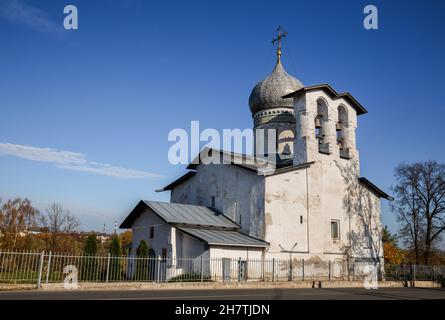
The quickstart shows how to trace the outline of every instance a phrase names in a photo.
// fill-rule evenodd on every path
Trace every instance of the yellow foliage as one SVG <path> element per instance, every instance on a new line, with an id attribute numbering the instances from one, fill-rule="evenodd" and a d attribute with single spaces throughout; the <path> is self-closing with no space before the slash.
<path id="1" fill-rule="evenodd" d="M 400 264 L 403 262 L 404 258 L 404 252 L 389 242 L 384 242 L 383 245 L 384 253 L 384 257 L 385 263 L 392 264 Z"/>

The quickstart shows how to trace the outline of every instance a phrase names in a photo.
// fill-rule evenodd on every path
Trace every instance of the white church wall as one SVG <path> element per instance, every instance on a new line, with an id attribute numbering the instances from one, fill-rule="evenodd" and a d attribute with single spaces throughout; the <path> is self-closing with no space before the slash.
<path id="1" fill-rule="evenodd" d="M 287 251 L 291 251 L 296 259 L 305 259 L 306 263 L 314 266 L 320 261 L 343 261 L 348 256 L 367 259 L 376 255 L 371 251 L 379 251 L 381 247 L 380 199 L 361 185 L 358 180 L 360 173 L 359 157 L 355 145 L 355 130 L 357 126 L 357 118 L 355 110 L 343 99 L 333 100 L 321 90 L 304 93 L 293 101 L 296 118 L 296 140 L 294 152 L 294 165 L 313 162 L 308 168 L 285 172 L 267 177 L 265 185 L 265 210 L 266 240 L 271 244 L 266 256 L 281 259 L 289 259 Z M 337 142 L 336 124 L 338 120 L 338 108 L 341 104 L 347 112 L 347 122 L 344 126 L 346 142 L 345 143 L 350 150 L 349 159 L 340 157 L 340 148 Z M 317 112 L 317 102 L 320 98 L 326 106 L 328 115 L 323 127 L 325 137 L 323 143 L 328 143 L 330 147 L 319 150 L 319 142 L 316 138 L 315 119 Z M 339 237 L 334 240 L 331 235 L 331 221 L 339 222 Z M 299 221 L 303 215 L 303 224 Z"/>
<path id="2" fill-rule="evenodd" d="M 212 196 L 215 200 L 215 208 L 223 213 L 240 225 L 242 231 L 256 237 L 260 238 L 264 236 L 264 179 L 255 172 L 234 165 L 218 164 L 198 165 L 196 175 L 173 189 L 171 193 L 171 202 L 178 203 L 212 206 Z"/>
<path id="3" fill-rule="evenodd" d="M 308 248 L 308 244 L 307 240 L 308 234 L 307 195 L 306 187 L 307 171 L 306 167 L 301 169 L 269 176 L 265 178 L 265 226 L 266 232 L 265 241 L 269 242 L 270 246 L 268 252 L 268 256 L 274 256 L 274 254 L 289 250 L 307 252 Z M 275 257 L 280 258 L 282 254 L 279 254 Z"/>
<path id="4" fill-rule="evenodd" d="M 131 255 L 136 255 L 137 248 L 142 240 L 146 242 L 148 246 L 154 250 L 156 255 L 162 255 L 162 249 L 167 249 L 167 252 L 171 254 L 171 247 L 169 244 L 169 238 L 171 226 L 164 221 L 149 209 L 147 209 L 136 218 L 133 224 L 132 229 L 132 244 Z M 150 228 L 154 226 L 154 233 L 153 238 L 150 238 Z"/>
<path id="5" fill-rule="evenodd" d="M 248 273 L 250 279 L 260 278 L 261 274 L 261 265 L 263 250 L 263 248 L 249 247 L 223 246 L 216 246 L 212 245 L 210 248 L 210 255 L 211 259 L 210 266 L 210 275 L 213 277 L 222 276 L 228 280 L 227 278 L 234 279 L 241 278 Z"/>
<path id="6" fill-rule="evenodd" d="M 213 258 L 224 258 L 237 259 L 241 258 L 242 260 L 251 259 L 261 259 L 263 250 L 263 248 L 249 247 L 224 246 L 219 246 L 211 245 L 210 248 L 210 256 L 213 260 Z"/>
<path id="7" fill-rule="evenodd" d="M 177 257 L 185 257 L 183 258 L 192 257 L 202 257 L 207 260 L 209 256 L 209 250 L 205 248 L 205 244 L 203 241 L 199 240 L 181 232 L 178 232 L 178 239 L 177 243 L 179 248 L 177 249 L 181 251 L 181 256 L 179 253 Z"/>

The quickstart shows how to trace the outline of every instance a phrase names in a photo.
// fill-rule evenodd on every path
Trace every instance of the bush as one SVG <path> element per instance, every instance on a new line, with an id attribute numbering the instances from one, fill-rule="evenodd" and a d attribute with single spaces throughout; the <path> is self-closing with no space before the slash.
<path id="1" fill-rule="evenodd" d="M 197 273 L 187 273 L 180 275 L 169 279 L 168 282 L 200 282 L 201 280 L 201 274 Z M 205 276 L 205 275 L 202 277 L 204 282 L 210 282 L 212 281 L 210 276 Z"/>

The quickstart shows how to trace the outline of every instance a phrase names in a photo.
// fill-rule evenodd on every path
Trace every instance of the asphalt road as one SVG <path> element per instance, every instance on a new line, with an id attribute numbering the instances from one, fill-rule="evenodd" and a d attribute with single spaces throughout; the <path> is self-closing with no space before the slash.
<path id="1" fill-rule="evenodd" d="M 326 288 L 320 289 L 315 289 L 210 289 L 150 290 L 118 290 L 96 291 L 91 290 L 49 291 L 32 290 L 22 291 L 4 291 L 0 292 L 0 300 L 103 300 L 153 300 L 157 299 L 174 300 L 223 300 L 227 299 L 232 300 L 269 300 L 273 299 L 284 300 L 309 300 L 313 299 L 324 300 L 411 300 L 434 299 L 445 299 L 445 289 L 435 288 L 383 288 L 375 290 L 369 290 L 357 288 Z"/>

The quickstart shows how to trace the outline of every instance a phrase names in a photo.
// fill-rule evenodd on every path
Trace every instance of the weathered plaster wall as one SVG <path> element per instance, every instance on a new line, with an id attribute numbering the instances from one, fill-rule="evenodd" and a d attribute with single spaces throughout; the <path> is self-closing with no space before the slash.
<path id="1" fill-rule="evenodd" d="M 162 249 L 165 248 L 170 251 L 171 249 L 168 243 L 168 236 L 170 232 L 171 227 L 149 209 L 148 209 L 142 213 L 135 220 L 132 227 L 132 242 L 131 255 L 136 255 L 137 248 L 142 240 L 146 242 L 149 247 L 155 250 L 156 255 L 162 255 Z M 150 239 L 150 228 L 152 225 L 154 228 L 154 235 L 153 239 Z"/>
<path id="2" fill-rule="evenodd" d="M 269 255 L 289 250 L 307 252 L 307 235 L 308 222 L 307 199 L 306 183 L 307 175 L 307 169 L 304 168 L 299 170 L 295 170 L 290 172 L 267 176 L 265 182 L 265 225 L 266 235 L 265 240 L 271 243 L 267 254 Z"/>
<path id="3" fill-rule="evenodd" d="M 173 233 L 175 237 L 175 241 L 172 241 L 172 230 L 173 227 L 166 223 L 149 209 L 146 209 L 134 222 L 132 230 L 133 233 L 131 255 L 136 255 L 137 248 L 143 239 L 149 247 L 154 249 L 157 256 L 161 255 L 163 248 L 167 249 L 167 256 L 170 257 L 174 256 L 173 248 L 171 244 L 176 242 L 176 257 L 197 257 L 202 255 L 207 258 L 209 253 L 205 246 L 204 242 L 181 232 L 180 230 L 176 229 Z M 150 240 L 150 227 L 154 226 L 154 237 Z"/>
<path id="4" fill-rule="evenodd" d="M 264 221 L 264 181 L 263 177 L 250 170 L 234 165 L 218 164 L 198 165 L 196 175 L 173 189 L 171 193 L 171 202 L 178 203 L 212 206 L 212 196 L 215 197 L 215 208 L 225 214 L 241 226 L 242 231 L 256 237 L 263 237 Z"/>
<path id="5" fill-rule="evenodd" d="M 262 248 L 245 247 L 225 246 L 216 246 L 212 245 L 210 248 L 210 256 L 213 258 L 225 258 L 240 259 L 238 258 L 245 259 L 261 259 L 263 250 Z"/>
<path id="6" fill-rule="evenodd" d="M 209 256 L 209 251 L 206 247 L 204 242 L 192 237 L 177 230 L 177 257 L 202 257 L 207 260 Z"/>
<path id="7" fill-rule="evenodd" d="M 355 160 L 357 167 L 353 169 L 359 174 L 359 156 L 356 147 L 356 140 L 355 131 L 357 127 L 357 117 L 355 109 L 349 103 L 343 99 L 332 100 L 323 90 L 308 92 L 298 97 L 294 98 L 294 112 L 296 119 L 296 140 L 294 146 L 294 165 L 315 161 L 320 158 L 318 143 L 315 134 L 315 118 L 317 114 L 317 99 L 323 101 L 327 104 L 328 113 L 327 120 L 325 124 L 326 132 L 325 140 L 329 145 L 329 152 L 338 159 L 340 156 L 340 150 L 337 145 L 336 126 L 338 119 L 338 107 L 341 105 L 346 109 L 348 121 L 344 124 L 345 138 L 345 145 L 349 148 L 351 159 Z"/>
<path id="8" fill-rule="evenodd" d="M 291 256 L 300 259 L 304 259 L 308 262 L 322 260 L 343 260 L 347 255 L 359 258 L 369 258 L 381 256 L 380 199 L 359 183 L 360 169 L 359 158 L 355 142 L 355 130 L 357 126 L 357 118 L 355 110 L 343 99 L 333 100 L 321 90 L 300 95 L 294 102 L 294 113 L 296 117 L 296 139 L 294 153 L 294 164 L 297 165 L 314 161 L 308 168 L 290 171 L 266 177 L 265 188 L 265 216 L 266 240 L 271 244 L 266 256 L 287 259 Z M 325 132 L 324 142 L 329 144 L 327 154 L 319 152 L 319 144 L 315 134 L 315 118 L 317 114 L 317 103 L 319 99 L 327 104 L 328 116 L 324 124 Z M 349 150 L 349 159 L 341 158 L 337 138 L 336 124 L 338 120 L 338 108 L 341 104 L 347 111 L 347 123 L 343 123 L 345 145 Z M 331 239 L 331 220 L 337 220 L 340 224 L 340 239 Z M 303 219 L 301 224 L 300 215 Z"/>

